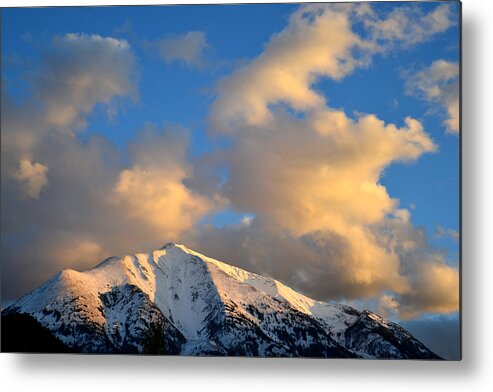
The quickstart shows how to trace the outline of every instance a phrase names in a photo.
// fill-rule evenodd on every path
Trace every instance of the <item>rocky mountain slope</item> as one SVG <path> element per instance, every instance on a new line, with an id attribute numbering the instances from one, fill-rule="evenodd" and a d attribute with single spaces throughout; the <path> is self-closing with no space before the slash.
<path id="1" fill-rule="evenodd" d="M 192 355 L 217 355 L 361 358 L 405 358 L 440 359 L 403 328 L 368 311 L 359 311 L 351 307 L 313 300 L 272 279 L 235 267 L 197 253 L 181 245 L 171 243 L 160 249 L 147 253 L 108 258 L 97 266 L 84 272 L 64 270 L 2 312 L 2 324 L 16 326 L 7 330 L 21 330 L 19 316 L 28 317 L 69 351 L 92 353 L 134 353 Z M 2 328 L 2 342 L 8 341 L 9 351 L 27 351 L 19 334 L 8 336 Z"/>

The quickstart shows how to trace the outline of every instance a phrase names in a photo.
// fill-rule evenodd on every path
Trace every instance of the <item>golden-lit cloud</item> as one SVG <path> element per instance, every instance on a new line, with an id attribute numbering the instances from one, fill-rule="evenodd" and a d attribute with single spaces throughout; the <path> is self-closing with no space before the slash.
<path id="1" fill-rule="evenodd" d="M 408 279 L 409 289 L 402 292 L 390 294 L 380 302 L 380 308 L 396 314 L 402 319 L 415 317 L 423 313 L 449 313 L 459 310 L 459 273 L 456 263 L 447 262 L 442 252 L 432 248 L 427 242 L 427 238 L 423 230 L 415 227 L 407 220 L 387 220 L 378 225 L 374 229 L 380 245 L 392 250 L 400 260 L 400 273 Z"/>
<path id="2" fill-rule="evenodd" d="M 317 113 L 304 120 L 292 119 L 284 113 L 277 114 L 277 118 L 267 124 L 263 133 L 246 131 L 237 135 L 236 149 L 229 162 L 231 172 L 225 193 L 234 205 L 241 210 L 261 213 L 269 219 L 299 235 L 316 230 L 330 229 L 341 232 L 353 225 L 367 225 L 382 220 L 389 214 L 395 212 L 398 201 L 391 198 L 379 181 L 383 169 L 394 161 L 411 161 L 419 157 L 422 153 L 434 151 L 435 145 L 423 130 L 419 122 L 410 118 L 406 120 L 406 127 L 400 128 L 383 122 L 371 114 L 355 120 L 348 119 L 342 112 L 334 112 L 329 109 Z M 345 128 L 332 127 L 333 120 L 344 118 Z"/>
<path id="3" fill-rule="evenodd" d="M 232 260 L 241 247 L 241 264 L 282 279 L 305 292 L 324 299 L 360 298 L 393 298 L 394 310 L 403 316 L 408 315 L 407 303 L 414 303 L 419 312 L 448 312 L 457 310 L 457 303 L 445 297 L 447 290 L 452 298 L 456 293 L 457 269 L 438 262 L 425 252 L 433 252 L 410 222 L 410 212 L 399 207 L 399 200 L 392 197 L 380 180 L 386 168 L 396 162 L 411 163 L 424 154 L 436 151 L 436 146 L 419 121 L 409 117 L 404 119 L 404 126 L 387 123 L 372 113 L 349 117 L 344 111 L 331 108 L 315 84 L 319 77 L 338 79 L 371 62 L 371 54 L 381 52 L 386 40 L 403 40 L 391 19 L 402 22 L 406 12 L 391 13 L 385 20 L 377 21 L 369 8 L 346 5 L 328 6 L 310 5 L 301 8 L 291 16 L 288 27 L 273 37 L 260 56 L 219 83 L 218 95 L 211 112 L 211 131 L 226 133 L 234 140 L 234 149 L 223 157 L 229 170 L 228 180 L 221 186 L 223 194 L 235 209 L 256 216 L 249 224 L 219 229 L 210 228 L 196 237 L 197 246 L 217 257 Z M 449 27 L 446 8 L 439 6 L 424 19 L 423 26 L 417 24 L 414 29 L 429 27 L 416 42 Z M 364 40 L 354 32 L 350 19 L 369 18 L 373 39 Z M 428 273 L 445 277 L 441 286 L 420 277 Z M 418 262 L 412 257 L 417 253 L 427 256 Z M 226 237 L 231 245 L 216 243 Z M 417 266 L 410 267 L 411 258 Z M 362 50 L 367 56 L 357 56 Z"/>
<path id="4" fill-rule="evenodd" d="M 188 230 L 212 208 L 212 203 L 202 196 L 195 194 L 184 185 L 183 181 L 191 175 L 191 167 L 186 161 L 186 151 L 188 139 L 186 129 L 169 127 L 160 133 L 149 129 L 142 132 L 137 143 L 132 146 L 132 150 L 135 161 L 134 166 L 121 172 L 109 200 L 122 205 L 122 210 L 127 212 L 130 219 L 140 221 L 158 230 L 163 238 L 178 240 L 183 232 Z"/>
<path id="5" fill-rule="evenodd" d="M 190 229 L 209 209 L 211 204 L 188 189 L 182 182 L 192 176 L 192 167 L 187 161 L 188 130 L 170 126 L 162 129 L 149 125 L 138 133 L 137 141 L 129 146 L 130 156 L 125 158 L 114 144 L 98 134 L 81 138 L 75 134 L 83 131 L 87 118 L 98 106 L 111 110 L 120 100 L 137 97 L 136 75 L 137 64 L 130 46 L 126 41 L 92 35 L 71 34 L 55 38 L 42 54 L 41 71 L 32 75 L 30 82 L 34 94 L 20 104 L 8 95 L 6 82 L 2 81 L 1 185 L 2 193 L 2 258 L 8 261 L 3 266 L 2 295 L 6 299 L 20 296 L 63 268 L 88 268 L 107 256 L 152 249 Z"/>
<path id="6" fill-rule="evenodd" d="M 302 6 L 292 14 L 286 28 L 272 37 L 261 55 L 220 81 L 209 117 L 211 134 L 224 134 L 232 143 L 197 159 L 189 159 L 189 132 L 182 127 L 145 125 L 128 145 L 128 156 L 102 136 L 77 137 L 75 132 L 83 132 L 89 114 L 101 103 L 113 117 L 118 100 L 137 96 L 135 57 L 127 41 L 93 35 L 71 34 L 55 39 L 43 57 L 42 72 L 32 79 L 33 98 L 21 106 L 2 93 L 2 167 L 2 234 L 24 241 L 9 241 L 1 254 L 9 262 L 4 272 L 13 279 L 1 287 L 13 297 L 61 268 L 86 268 L 104 256 L 152 249 L 173 238 L 210 256 L 274 277 L 320 300 L 369 299 L 376 301 L 383 311 L 409 318 L 423 312 L 447 313 L 458 309 L 458 270 L 430 247 L 423 232 L 412 225 L 411 215 L 381 182 L 386 168 L 396 163 L 412 164 L 423 155 L 436 152 L 437 146 L 418 120 L 406 116 L 400 124 L 389 123 L 375 114 L 352 115 L 330 106 L 330 100 L 316 86 L 322 77 L 340 80 L 358 69 L 371 65 L 372 57 L 401 46 L 415 45 L 451 26 L 448 5 L 440 5 L 427 14 L 408 6 L 379 18 L 368 4 L 311 5 Z M 205 35 L 188 34 L 175 41 L 160 42 L 161 56 L 167 61 L 183 61 L 195 67 L 206 46 Z M 244 213 L 241 223 L 219 228 L 200 223 L 220 206 Z M 16 278 L 31 264 L 34 278 L 28 282 Z M 19 183 L 25 191 L 35 201 L 17 198 Z M 367 32 L 363 39 L 354 23 Z M 194 44 L 186 50 L 182 46 L 188 40 Z M 224 168 L 228 175 L 217 174 Z"/>
<path id="7" fill-rule="evenodd" d="M 26 159 L 22 159 L 20 162 L 18 171 L 13 173 L 13 177 L 17 179 L 21 184 L 22 189 L 25 195 L 30 198 L 38 199 L 42 188 L 47 185 L 48 182 L 47 177 L 48 167 L 42 164 L 37 162 L 33 163 Z"/>
<path id="8" fill-rule="evenodd" d="M 415 280 L 414 286 L 412 291 L 404 295 L 400 300 L 400 316 L 408 318 L 416 316 L 424 312 L 433 313 L 448 313 L 459 310 L 459 274 L 457 269 L 448 265 L 442 260 L 426 262 L 420 264 Z"/>
<path id="9" fill-rule="evenodd" d="M 325 98 L 310 87 L 319 76 L 329 76 L 338 80 L 363 62 L 354 58 L 351 50 L 355 47 L 366 45 L 364 41 L 352 32 L 348 14 L 352 10 L 348 7 L 326 7 L 319 5 L 302 7 L 291 15 L 288 26 L 281 32 L 275 35 L 264 52 L 247 66 L 239 70 L 232 76 L 222 80 L 219 87 L 219 95 L 212 108 L 211 120 L 214 132 L 232 132 L 237 125 L 263 126 L 271 117 L 269 105 L 275 103 L 285 103 L 296 110 L 306 110 L 324 107 Z"/>
<path id="10" fill-rule="evenodd" d="M 92 267 L 95 260 L 101 260 L 107 256 L 104 251 L 104 250 L 100 244 L 94 240 L 81 238 L 72 238 L 68 237 L 66 240 L 59 243 L 53 243 L 47 254 L 48 255 L 56 260 L 63 260 L 66 266 L 76 265 L 81 266 L 78 268 L 88 268 Z"/>
<path id="11" fill-rule="evenodd" d="M 224 78 L 219 85 L 218 97 L 213 105 L 210 119 L 213 132 L 231 133 L 239 126 L 245 125 L 261 127 L 270 117 L 271 106 L 285 104 L 296 111 L 307 111 L 323 108 L 327 99 L 313 87 L 320 77 L 329 77 L 338 81 L 360 67 L 367 67 L 371 62 L 372 56 L 383 53 L 397 46 L 410 46 L 426 40 L 438 33 L 445 31 L 453 24 L 450 6 L 445 4 L 438 6 L 428 14 L 415 7 L 399 7 L 384 17 L 377 16 L 368 4 L 310 4 L 302 6 L 290 16 L 288 26 L 279 33 L 273 36 L 263 53 L 247 65 L 235 72 L 233 76 Z M 362 22 L 366 29 L 367 34 L 365 38 L 355 32 L 352 25 L 357 22 Z"/>

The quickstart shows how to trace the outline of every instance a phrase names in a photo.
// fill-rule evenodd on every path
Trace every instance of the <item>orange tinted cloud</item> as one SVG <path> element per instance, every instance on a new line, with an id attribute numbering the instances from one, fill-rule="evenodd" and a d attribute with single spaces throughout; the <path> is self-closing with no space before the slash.
<path id="1" fill-rule="evenodd" d="M 243 262 L 276 276 L 284 275 L 289 283 L 330 298 L 380 297 L 391 291 L 398 311 L 408 315 L 406 300 L 415 305 L 418 312 L 426 311 L 447 312 L 457 310 L 457 305 L 452 299 L 456 294 L 457 270 L 427 256 L 411 269 L 408 264 L 409 254 L 432 252 L 425 241 L 418 241 L 419 233 L 410 222 L 410 212 L 399 207 L 399 200 L 391 197 L 380 179 L 386 167 L 396 162 L 412 163 L 424 154 L 436 151 L 436 145 L 418 120 L 408 117 L 403 127 L 386 123 L 373 114 L 363 114 L 351 119 L 344 111 L 331 108 L 322 94 L 313 87 L 319 77 L 342 78 L 359 67 L 369 65 L 370 57 L 353 57 L 355 48 L 371 53 L 381 51 L 381 39 L 402 40 L 395 30 L 391 35 L 389 20 L 379 21 L 372 19 L 371 28 L 375 37 L 382 31 L 382 36 L 366 42 L 353 32 L 350 17 L 372 17 L 371 10 L 348 5 L 326 6 L 310 5 L 302 8 L 291 16 L 288 27 L 273 37 L 260 56 L 219 83 L 218 95 L 211 112 L 212 131 L 227 133 L 235 141 L 233 150 L 225 159 L 230 170 L 228 179 L 223 187 L 223 194 L 236 209 L 256 215 L 247 227 L 231 227 L 231 241 L 247 249 Z M 212 228 L 196 241 L 217 256 L 234 257 L 232 247 L 212 244 L 228 230 L 223 228 L 217 236 Z M 439 6 L 425 19 L 433 28 L 416 42 L 447 28 L 446 8 Z M 286 245 L 287 241 L 296 243 L 289 255 L 277 256 L 272 249 Z M 417 278 L 432 273 L 438 279 L 443 278 L 443 286 L 432 284 L 432 280 Z M 307 242 L 322 245 L 326 253 L 308 248 Z M 398 13 L 388 16 L 401 20 L 407 13 Z M 429 293 L 421 297 L 415 296 L 418 291 Z"/>
<path id="2" fill-rule="evenodd" d="M 33 163 L 27 159 L 21 159 L 18 171 L 13 173 L 13 177 L 17 179 L 20 183 L 25 196 L 36 199 L 38 199 L 42 188 L 47 185 L 48 181 L 47 179 L 48 167 L 38 162 Z"/>

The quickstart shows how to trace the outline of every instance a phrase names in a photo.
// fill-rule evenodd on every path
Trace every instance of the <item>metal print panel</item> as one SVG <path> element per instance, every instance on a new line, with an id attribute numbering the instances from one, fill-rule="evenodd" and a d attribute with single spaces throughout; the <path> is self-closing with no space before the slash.
<path id="1" fill-rule="evenodd" d="M 460 360 L 460 2 L 395 2 L 43 8 L 2 8 L 1 182 L 2 351 L 111 354 L 154 354 L 158 355 Z"/>

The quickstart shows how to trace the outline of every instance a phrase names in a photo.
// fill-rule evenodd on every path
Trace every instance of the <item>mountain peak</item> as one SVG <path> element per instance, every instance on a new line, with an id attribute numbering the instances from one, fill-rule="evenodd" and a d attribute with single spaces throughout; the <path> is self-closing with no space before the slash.
<path id="1" fill-rule="evenodd" d="M 187 253 L 196 253 L 186 246 L 182 244 L 174 242 L 169 242 L 167 243 L 158 250 L 168 250 L 173 248 L 177 248 L 182 250 Z"/>
<path id="2" fill-rule="evenodd" d="M 174 242 L 167 242 L 165 245 L 160 248 L 160 250 L 164 250 L 177 246 L 178 244 Z"/>
<path id="3" fill-rule="evenodd" d="M 309 356 L 338 357 L 406 358 L 435 358 L 434 354 L 412 336 L 371 312 L 361 312 L 351 307 L 314 300 L 269 277 L 259 275 L 208 257 L 175 242 L 169 242 L 157 251 L 110 257 L 88 271 L 65 270 L 2 312 L 2 316 L 14 313 L 29 315 L 70 348 L 84 352 L 144 352 L 143 336 L 147 336 L 152 325 L 165 330 L 175 340 L 167 342 L 183 355 Z M 366 315 L 374 321 L 367 323 Z"/>

